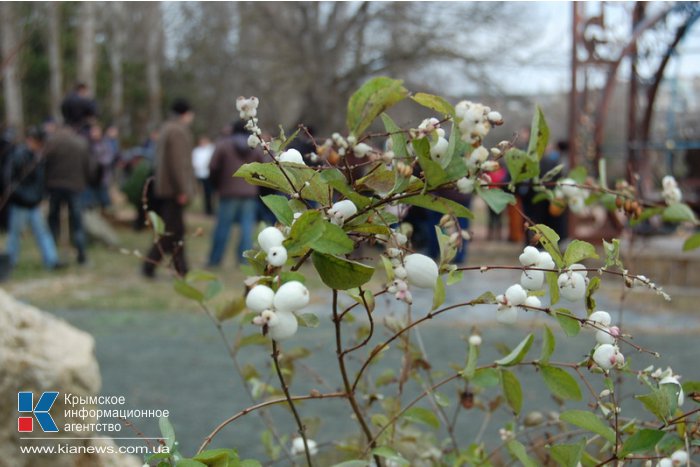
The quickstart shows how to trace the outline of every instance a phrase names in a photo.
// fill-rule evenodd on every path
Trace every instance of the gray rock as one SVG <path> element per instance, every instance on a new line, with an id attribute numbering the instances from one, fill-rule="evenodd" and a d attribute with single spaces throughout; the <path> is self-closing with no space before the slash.
<path id="1" fill-rule="evenodd" d="M 85 438 L 104 435 L 89 433 L 67 433 L 61 429 L 68 423 L 90 423 L 95 421 L 78 418 L 66 418 L 64 394 L 68 393 L 77 396 L 93 396 L 99 394 L 101 383 L 99 368 L 94 353 L 94 340 L 90 335 L 49 314 L 16 300 L 0 288 L 0 466 L 25 467 L 139 467 L 143 464 L 136 457 L 119 454 L 103 454 L 89 453 L 88 447 L 116 446 L 112 439 L 100 440 L 79 439 L 75 440 L 20 440 L 22 436 L 48 436 Z M 34 395 L 34 405 L 43 391 L 59 391 L 59 395 L 50 412 L 60 431 L 56 433 L 42 434 L 35 420 L 34 433 L 18 433 L 17 395 L 18 391 L 31 391 Z M 30 454 L 21 452 L 21 447 L 58 445 L 81 446 L 82 454 Z"/>

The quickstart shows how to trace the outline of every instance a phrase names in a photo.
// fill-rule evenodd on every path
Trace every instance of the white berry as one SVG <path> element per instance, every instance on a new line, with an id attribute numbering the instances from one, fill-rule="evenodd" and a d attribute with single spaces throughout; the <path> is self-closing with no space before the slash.
<path id="1" fill-rule="evenodd" d="M 475 346 L 479 346 L 482 344 L 482 340 L 481 336 L 477 335 L 478 334 L 474 334 L 469 337 L 469 344 Z"/>
<path id="2" fill-rule="evenodd" d="M 283 266 L 286 262 L 288 258 L 287 251 L 284 246 L 279 246 L 275 247 L 272 247 L 268 250 L 266 258 L 267 263 L 274 267 L 278 267 Z"/>
<path id="3" fill-rule="evenodd" d="M 459 192 L 463 194 L 471 194 L 474 190 L 474 180 L 466 177 L 463 177 L 456 181 L 456 186 Z"/>
<path id="4" fill-rule="evenodd" d="M 273 302 L 276 311 L 297 311 L 306 306 L 309 302 L 310 297 L 308 289 L 300 282 L 296 281 L 291 281 L 282 285 L 275 294 Z"/>
<path id="5" fill-rule="evenodd" d="M 519 257 L 519 261 L 521 265 L 526 266 L 535 266 L 540 260 L 540 253 L 535 247 L 531 246 L 524 247 L 523 253 Z"/>
<path id="6" fill-rule="evenodd" d="M 442 160 L 447 153 L 449 142 L 443 137 L 439 137 L 435 144 L 431 146 L 430 151 L 430 155 L 432 159 L 436 162 Z"/>
<path id="7" fill-rule="evenodd" d="M 354 203 L 350 200 L 344 200 L 334 203 L 327 213 L 331 216 L 339 219 L 344 220 L 357 213 L 357 208 Z"/>
<path id="8" fill-rule="evenodd" d="M 503 306 L 498 308 L 496 315 L 497 321 L 506 324 L 512 324 L 516 323 L 517 319 L 517 308 L 513 306 Z"/>
<path id="9" fill-rule="evenodd" d="M 595 349 L 593 356 L 595 362 L 601 369 L 608 370 L 624 362 L 624 358 L 616 346 L 609 344 L 602 344 Z"/>
<path id="10" fill-rule="evenodd" d="M 275 320 L 270 320 L 268 323 L 268 332 L 271 338 L 275 340 L 283 340 L 293 336 L 297 332 L 298 326 L 298 322 L 295 315 L 289 311 L 278 310 L 274 313 L 276 318 Z"/>
<path id="11" fill-rule="evenodd" d="M 543 271 L 535 270 L 524 270 L 521 275 L 520 283 L 525 289 L 532 290 L 536 290 L 541 289 L 544 283 L 545 276 Z"/>
<path id="12" fill-rule="evenodd" d="M 292 440 L 292 444 L 291 451 L 292 456 L 300 455 L 305 453 L 304 444 L 302 437 L 297 437 Z M 307 438 L 307 445 L 309 452 L 312 456 L 316 455 L 318 451 L 317 444 L 315 441 Z"/>
<path id="13" fill-rule="evenodd" d="M 353 147 L 353 151 L 356 157 L 360 158 L 364 158 L 373 148 L 369 145 L 365 143 L 359 143 Z"/>
<path id="14" fill-rule="evenodd" d="M 505 296 L 507 301 L 509 305 L 514 306 L 518 306 L 523 304 L 527 298 L 527 293 L 520 284 L 515 284 L 506 289 Z"/>
<path id="15" fill-rule="evenodd" d="M 657 467 L 673 467 L 673 461 L 669 458 L 663 458 L 661 459 L 660 459 L 657 465 Z"/>
<path id="16" fill-rule="evenodd" d="M 610 314 L 605 311 L 597 311 L 588 316 L 588 320 L 592 322 L 600 325 L 606 327 L 610 325 L 612 320 Z"/>
<path id="17" fill-rule="evenodd" d="M 303 158 L 301 153 L 297 150 L 292 148 L 285 151 L 279 155 L 279 162 L 295 163 L 299 164 L 306 165 Z"/>
<path id="18" fill-rule="evenodd" d="M 261 312 L 272 307 L 273 304 L 274 292 L 271 288 L 264 285 L 257 285 L 248 292 L 246 299 L 246 307 L 253 311 Z"/>
<path id="19" fill-rule="evenodd" d="M 581 300 L 585 296 L 586 290 L 586 284 L 584 276 L 578 273 L 566 272 L 560 275 L 557 282 L 561 296 L 567 300 L 573 302 Z"/>
<path id="20" fill-rule="evenodd" d="M 257 239 L 260 246 L 263 251 L 268 252 L 270 248 L 282 246 L 284 240 L 284 236 L 280 230 L 274 227 L 267 227 L 260 232 Z"/>
<path id="21" fill-rule="evenodd" d="M 410 284 L 420 288 L 433 288 L 435 285 L 438 278 L 439 272 L 437 264 L 430 258 L 421 254 L 415 253 L 405 257 L 404 264 L 407 274 L 407 279 Z"/>
<path id="22" fill-rule="evenodd" d="M 683 450 L 679 450 L 674 452 L 671 456 L 671 460 L 672 460 L 674 466 L 678 466 L 685 465 L 688 463 L 689 457 L 687 452 Z"/>
<path id="23" fill-rule="evenodd" d="M 539 257 L 535 265 L 539 268 L 544 269 L 555 269 L 556 266 L 551 256 L 548 252 L 543 251 L 539 253 Z"/>
<path id="24" fill-rule="evenodd" d="M 541 308 L 542 306 L 540 299 L 536 296 L 528 296 L 524 303 L 525 306 L 530 307 L 537 308 Z"/>
<path id="25" fill-rule="evenodd" d="M 615 338 L 609 331 L 610 330 L 607 329 L 603 330 L 598 330 L 596 333 L 596 341 L 600 344 L 614 344 L 616 339 Z"/>

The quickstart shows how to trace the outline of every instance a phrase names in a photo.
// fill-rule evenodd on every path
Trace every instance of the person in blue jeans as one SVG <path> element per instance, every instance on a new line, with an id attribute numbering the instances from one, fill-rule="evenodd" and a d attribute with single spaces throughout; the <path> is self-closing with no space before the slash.
<path id="1" fill-rule="evenodd" d="M 48 269 L 54 269 L 60 266 L 58 255 L 54 239 L 46 224 L 41 212 L 40 206 L 44 191 L 44 163 L 42 159 L 42 152 L 45 138 L 43 131 L 37 128 L 31 128 L 28 132 L 26 144 L 18 146 L 11 155 L 5 176 L 12 191 L 9 201 L 9 217 L 8 234 L 6 247 L 12 266 L 16 265 L 19 258 L 21 234 L 28 224 L 34 236 L 41 253 L 44 266 Z"/>
<path id="2" fill-rule="evenodd" d="M 209 267 L 219 267 L 225 254 L 233 224 L 238 223 L 240 227 L 240 239 L 237 249 L 237 256 L 239 264 L 243 262 L 243 252 L 253 247 L 253 234 L 257 220 L 259 188 L 233 175 L 242 165 L 252 162 L 263 162 L 263 154 L 259 148 L 251 149 L 248 145 L 249 132 L 245 128 L 245 122 L 239 121 L 234 124 L 232 134 L 219 141 L 215 149 L 209 166 L 211 182 L 219 197 L 216 226 L 213 233 L 211 249 L 208 262 Z"/>

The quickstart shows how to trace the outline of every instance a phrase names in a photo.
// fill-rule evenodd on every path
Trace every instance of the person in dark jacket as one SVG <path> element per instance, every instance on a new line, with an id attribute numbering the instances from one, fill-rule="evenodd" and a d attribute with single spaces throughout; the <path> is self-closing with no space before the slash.
<path id="1" fill-rule="evenodd" d="M 193 139 L 189 127 L 194 118 L 194 113 L 189 103 L 183 99 L 176 99 L 172 105 L 173 117 L 163 125 L 156 147 L 154 186 L 154 209 L 164 222 L 166 233 L 152 247 L 143 265 L 143 276 L 150 278 L 154 277 L 156 267 L 160 262 L 164 253 L 172 254 L 172 264 L 178 275 L 185 276 L 188 270 L 184 247 L 184 237 L 185 233 L 184 212 L 186 206 L 196 193 L 196 181 L 191 161 L 191 155 L 193 147 Z"/>
<path id="2" fill-rule="evenodd" d="M 35 128 L 29 128 L 25 144 L 18 146 L 11 155 L 6 175 L 8 184 L 12 185 L 12 193 L 9 200 L 9 227 L 6 248 L 13 266 L 17 264 L 19 257 L 21 235 L 27 224 L 29 224 L 42 256 L 44 266 L 49 269 L 56 269 L 59 264 L 55 241 L 42 216 L 40 206 L 44 193 L 44 162 L 42 154 L 45 136 L 42 130 Z"/>
<path id="3" fill-rule="evenodd" d="M 81 193 L 86 189 L 88 181 L 91 177 L 90 154 L 88 143 L 73 127 L 63 126 L 58 129 L 48 138 L 45 149 L 46 169 L 46 185 L 49 196 L 49 207 L 48 222 L 55 241 L 58 243 L 60 236 L 60 214 L 62 207 L 66 204 L 69 214 L 69 223 L 72 243 L 77 252 L 77 262 L 83 265 L 86 261 L 86 245 L 87 241 L 82 220 L 82 207 L 80 201 Z"/>
<path id="4" fill-rule="evenodd" d="M 253 233 L 257 216 L 257 198 L 259 194 L 258 187 L 247 183 L 244 179 L 232 176 L 242 165 L 251 162 L 260 162 L 264 159 L 260 149 L 251 149 L 247 142 L 250 133 L 244 128 L 245 124 L 241 121 L 233 124 L 233 133 L 230 137 L 222 139 L 216 146 L 210 164 L 210 177 L 214 190 L 218 192 L 219 200 L 219 208 L 217 214 L 217 222 L 212 239 L 212 245 L 208 263 L 209 267 L 216 267 L 220 265 L 225 253 L 233 223 L 238 222 L 240 226 L 240 239 L 237 248 L 237 256 L 239 263 L 243 260 L 243 252 L 253 247 Z"/>

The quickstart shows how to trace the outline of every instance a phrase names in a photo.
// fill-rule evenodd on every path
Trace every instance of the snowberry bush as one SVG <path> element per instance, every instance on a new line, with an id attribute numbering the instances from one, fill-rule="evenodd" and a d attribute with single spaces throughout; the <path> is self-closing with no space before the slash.
<path id="1" fill-rule="evenodd" d="M 449 189 L 478 196 L 496 213 L 515 203 L 514 188 L 517 183 L 531 182 L 539 200 L 566 205 L 576 214 L 596 203 L 625 212 L 634 223 L 658 214 L 668 221 L 697 223 L 673 177 L 663 178 L 662 204 L 638 200 L 633 186 L 621 182 L 613 190 L 578 167 L 556 182 L 561 166 L 546 174 L 538 173 L 550 130 L 538 108 L 532 121 L 532 138 L 526 150 L 516 149 L 510 141 L 490 142 L 489 131 L 504 121 L 500 113 L 482 104 L 462 100 L 455 107 L 439 96 L 409 93 L 399 81 L 382 77 L 369 80 L 348 102 L 347 129 L 315 142 L 315 152 L 307 156 L 287 147 L 299 133 L 263 141 L 257 113 L 258 98 L 239 98 L 235 104 L 251 133 L 249 146 L 262 147 L 270 162 L 245 164 L 234 176 L 280 192 L 262 197 L 278 221 L 260 231 L 256 249 L 246 252 L 249 273 L 245 297 L 214 313 L 207 303 L 223 287 L 211 273 L 194 272 L 175 282 L 176 291 L 200 304 L 219 328 L 251 399 L 251 407 L 237 414 L 225 414 L 194 457 L 186 460 L 178 450 L 148 461 L 189 466 L 259 465 L 253 460 L 240 461 L 235 449 L 206 449 L 221 429 L 257 412 L 269 427 L 261 438 L 271 461 L 292 464 L 355 466 L 384 465 L 542 465 L 583 466 L 628 464 L 688 465 L 699 444 L 697 406 L 700 382 L 686 381 L 671 368 L 639 367 L 625 355 L 656 352 L 638 345 L 594 300 L 601 281 L 618 280 L 625 286 L 651 289 L 663 300 L 670 297 L 649 279 L 624 268 L 618 239 L 603 239 L 601 254 L 592 244 L 575 239 L 562 249 L 557 234 L 547 226 L 529 222 L 535 238 L 509 266 L 453 264 L 453 259 L 469 233 L 460 229 L 457 218 L 473 218 L 470 209 L 439 194 Z M 427 320 L 476 305 L 497 322 L 510 326 L 527 314 L 540 314 L 547 325 L 524 334 L 521 341 L 494 361 L 479 355 L 489 340 L 489 331 L 473 330 L 466 340 L 453 342 L 452 374 L 433 372 L 424 348 L 410 339 Z M 300 327 L 318 327 L 319 317 L 307 310 L 313 295 L 330 309 L 334 347 L 325 350 L 338 361 L 337 391 L 294 393 L 292 382 L 294 363 L 310 353 L 294 345 Z M 357 435 L 344 440 L 312 439 L 302 412 L 316 399 L 330 399 L 347 404 L 353 418 L 321 421 L 356 425 Z M 436 228 L 441 255 L 436 260 L 412 250 L 410 226 L 401 223 L 406 205 L 428 208 L 444 215 Z M 445 305 L 445 287 L 458 287 L 475 274 L 487 275 L 498 268 L 512 274 L 512 286 Z M 384 111 L 406 98 L 423 107 L 427 117 L 414 128 L 400 128 Z M 525 408 L 523 392 L 549 391 L 562 410 L 545 415 L 535 407 Z M 266 411 L 271 405 L 288 405 L 297 427 L 297 434 L 281 433 Z M 270 376 L 263 376 L 265 369 L 240 365 L 240 352 L 267 352 L 256 345 L 271 349 Z M 560 361 L 555 350 L 570 341 L 583 342 L 589 351 L 575 362 Z M 496 410 L 509 413 L 511 421 L 499 427 L 500 439 L 484 439 L 482 435 Z M 401 368 L 377 373 L 374 364 L 392 351 L 401 355 Z M 481 432 L 472 439 L 455 429 L 458 416 L 466 416 Z M 494 186 L 489 173 L 505 164 L 512 182 Z M 379 314 L 380 296 L 389 297 L 401 318 Z M 220 324 L 223 319 L 238 319 L 239 333 L 230 341 Z M 541 375 L 540 387 L 522 387 L 519 376 L 527 372 Z M 618 390 L 624 380 L 634 380 L 634 398 L 622 398 Z M 623 407 L 629 403 L 645 408 L 648 418 L 630 417 Z M 317 275 L 326 289 L 307 288 L 309 275 Z M 431 306 L 414 306 L 417 295 L 431 294 Z M 403 391 L 407 385 L 417 385 L 418 396 L 409 400 Z M 446 396 L 448 384 L 460 388 L 458 401 Z M 385 131 L 367 133 L 378 118 Z M 697 234 L 686 242 L 687 249 L 699 246 Z M 537 355 L 532 348 L 537 336 L 542 348 Z"/>

